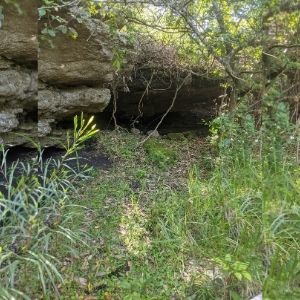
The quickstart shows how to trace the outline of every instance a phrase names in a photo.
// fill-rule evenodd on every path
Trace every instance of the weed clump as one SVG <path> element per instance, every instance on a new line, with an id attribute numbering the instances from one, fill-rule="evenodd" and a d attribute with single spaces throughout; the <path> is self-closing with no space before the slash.
<path id="1" fill-rule="evenodd" d="M 178 158 L 177 152 L 173 149 L 170 147 L 168 147 L 162 143 L 162 142 L 157 139 L 152 138 L 145 142 L 144 147 L 148 156 L 153 163 L 160 167 L 160 168 L 165 169 L 169 166 L 175 163 Z"/>
<path id="2" fill-rule="evenodd" d="M 32 296 L 35 290 L 47 297 L 53 292 L 58 295 L 57 283 L 62 282 L 63 278 L 59 270 L 60 262 L 57 257 L 53 255 L 53 250 L 58 246 L 57 242 L 62 238 L 66 249 L 71 248 L 78 242 L 84 242 L 83 237 L 79 231 L 70 230 L 76 210 L 70 199 L 72 194 L 76 193 L 76 186 L 80 180 L 89 178 L 89 167 L 80 167 L 78 162 L 77 168 L 72 168 L 69 162 L 75 160 L 74 155 L 81 146 L 98 131 L 92 123 L 94 119 L 90 118 L 87 122 L 82 118 L 75 117 L 73 137 L 68 136 L 65 154 L 59 159 L 50 158 L 44 161 L 43 150 L 36 144 L 38 150 L 35 158 L 25 163 L 18 161 L 9 166 L 7 159 L 8 151 L 1 144 L 0 157 L 1 191 L 0 196 L 0 299 L 31 299 L 28 295 Z M 28 285 L 28 277 L 32 278 Z"/>

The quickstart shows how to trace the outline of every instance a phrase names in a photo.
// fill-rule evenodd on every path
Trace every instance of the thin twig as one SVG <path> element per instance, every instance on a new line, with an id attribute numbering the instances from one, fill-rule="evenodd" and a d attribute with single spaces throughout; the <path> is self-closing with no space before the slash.
<path id="1" fill-rule="evenodd" d="M 189 73 L 183 80 L 180 85 L 178 85 L 175 91 L 171 104 L 158 123 L 153 131 L 144 139 L 138 144 L 140 146 L 146 142 L 158 129 L 166 117 L 172 109 L 174 106 L 175 102 L 177 98 L 178 93 L 181 89 L 190 75 Z"/>
<path id="2" fill-rule="evenodd" d="M 149 90 L 150 86 L 151 86 L 155 71 L 152 72 L 149 82 L 148 80 L 147 83 L 147 84 L 145 89 L 139 101 L 138 106 L 139 115 L 134 119 L 132 123 L 133 127 L 134 127 L 135 124 L 138 120 L 140 118 L 143 116 L 142 108 L 143 104 L 143 100 L 146 95 L 148 95 Z"/>
<path id="3" fill-rule="evenodd" d="M 118 95 L 117 88 L 117 79 L 112 85 L 113 102 L 113 107 L 112 118 L 114 122 L 114 125 L 115 129 L 118 129 L 117 118 L 116 120 L 117 104 Z"/>

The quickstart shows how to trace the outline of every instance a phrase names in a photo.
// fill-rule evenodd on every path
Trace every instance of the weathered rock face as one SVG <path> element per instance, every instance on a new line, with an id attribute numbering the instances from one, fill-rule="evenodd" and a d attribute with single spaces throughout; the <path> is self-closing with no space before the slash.
<path id="1" fill-rule="evenodd" d="M 112 82 L 114 75 L 114 70 L 112 65 L 112 61 L 114 54 L 112 48 L 126 46 L 121 38 L 112 37 L 107 26 L 98 19 L 92 19 L 81 12 L 79 8 L 74 7 L 64 14 L 64 18 L 70 18 L 69 14 L 75 16 L 79 14 L 82 21 L 81 23 L 70 20 L 70 24 L 77 32 L 78 36 L 75 40 L 67 37 L 63 34 L 57 35 L 51 40 L 53 44 L 52 48 L 47 41 L 40 41 L 39 68 L 39 79 L 44 82 L 53 85 L 96 85 L 101 86 Z"/>
<path id="2" fill-rule="evenodd" d="M 56 141 L 50 141 L 47 136 L 61 137 L 64 131 L 57 127 L 58 123 L 67 119 L 72 119 L 74 115 L 81 112 L 94 113 L 102 112 L 108 104 L 111 97 L 110 90 L 106 87 L 113 79 L 114 71 L 112 64 L 114 43 L 124 44 L 121 38 L 116 41 L 112 42 L 108 29 L 100 20 L 93 20 L 87 17 L 81 16 L 82 23 L 73 22 L 72 26 L 78 33 L 78 38 L 74 40 L 64 34 L 60 34 L 53 38 L 50 43 L 46 40 L 41 40 L 38 45 L 38 32 L 39 28 L 37 10 L 38 0 L 25 0 L 18 2 L 21 13 L 12 5 L 0 2 L 3 7 L 4 19 L 0 32 L 0 142 L 8 144 L 20 144 L 27 143 L 28 139 L 24 135 L 35 138 L 39 137 L 44 144 L 52 144 Z M 77 13 L 77 8 L 73 8 L 63 16 Z M 15 135 L 16 132 L 22 135 Z"/>
<path id="3" fill-rule="evenodd" d="M 38 64 L 39 84 L 38 102 L 39 120 L 39 136 L 44 137 L 50 134 L 56 136 L 60 135 L 57 124 L 67 119 L 71 119 L 76 114 L 82 112 L 90 113 L 94 114 L 102 112 L 110 102 L 111 96 L 110 90 L 107 88 L 112 82 L 114 78 L 114 70 L 112 64 L 114 47 L 118 45 L 122 47 L 126 46 L 121 38 L 112 38 L 106 25 L 99 20 L 93 19 L 81 13 L 79 7 L 74 7 L 64 14 L 65 19 L 80 13 L 81 23 L 70 20 L 71 25 L 76 31 L 79 37 L 74 40 L 64 34 L 58 34 L 52 39 L 50 44 L 47 40 L 41 40 Z"/>
<path id="4" fill-rule="evenodd" d="M 0 132 L 8 132 L 17 128 L 19 124 L 19 122 L 16 116 L 16 111 L 12 110 L 10 111 L 8 110 L 5 112 L 0 113 Z"/>
<path id="5" fill-rule="evenodd" d="M 23 143 L 27 140 L 21 135 L 28 134 L 35 137 L 37 133 L 36 117 L 37 111 L 37 71 L 36 66 L 38 49 L 37 46 L 37 6 L 36 1 L 28 0 L 24 0 L 19 3 L 21 13 L 12 5 L 2 3 L 4 15 L 4 20 L 0 29 L 0 128 L 0 142 L 4 142 L 8 144 L 16 144 Z M 13 132 L 18 132 L 19 136 L 14 135 Z"/>
<path id="6" fill-rule="evenodd" d="M 38 16 L 37 7 L 37 1 L 29 0 L 18 1 L 20 12 L 12 5 L 5 4 L 5 0 L 0 2 L 3 7 L 4 13 L 4 20 L 1 28 L 0 29 L 0 55 L 7 58 L 21 63 L 36 62 L 37 60 L 38 41 L 37 36 L 37 20 Z"/>
<path id="7" fill-rule="evenodd" d="M 18 67 L 12 67 L 8 69 L 4 69 L 0 67 L 0 103 L 3 108 L 7 108 L 11 107 L 16 108 L 16 107 L 25 108 L 32 105 L 36 102 L 37 88 L 37 71 Z"/>
<path id="8" fill-rule="evenodd" d="M 92 113 L 97 112 L 101 112 L 105 109 L 109 102 L 111 97 L 109 89 L 101 88 L 75 87 L 77 88 L 61 89 L 47 88 L 47 89 L 39 91 L 39 100 L 38 105 L 39 111 L 39 115 L 41 119 L 48 118 L 60 119 L 72 116 L 79 111 L 84 111 Z"/>

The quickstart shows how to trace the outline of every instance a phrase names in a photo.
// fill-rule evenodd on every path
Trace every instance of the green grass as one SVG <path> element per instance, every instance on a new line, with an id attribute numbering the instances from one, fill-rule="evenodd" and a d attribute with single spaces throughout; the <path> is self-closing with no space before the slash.
<path id="1" fill-rule="evenodd" d="M 162 143 L 160 139 L 152 138 L 149 139 L 149 140 L 145 142 L 144 147 L 148 155 L 148 156 L 153 163 L 162 168 L 166 168 L 170 165 L 174 164 L 177 158 L 177 152 L 169 146 Z"/>
<path id="2" fill-rule="evenodd" d="M 107 172 L 100 172 L 80 201 L 82 205 L 90 207 L 93 211 L 93 215 L 86 229 L 92 237 L 103 241 L 103 247 L 100 253 L 91 251 L 94 255 L 88 263 L 88 269 L 82 269 L 82 261 L 78 260 L 65 270 L 64 275 L 69 279 L 62 289 L 62 298 L 67 299 L 84 297 L 90 294 L 99 299 L 153 299 L 167 299 L 176 295 L 184 297 L 186 285 L 181 276 L 185 259 L 185 242 L 179 232 L 169 233 L 163 218 L 173 216 L 172 224 L 178 224 L 175 211 L 181 204 L 179 194 L 172 192 L 173 184 L 181 195 L 187 194 L 186 179 L 190 156 L 178 149 L 189 150 L 195 154 L 200 149 L 193 149 L 186 142 L 177 142 L 170 146 L 170 141 L 166 140 L 157 141 L 159 147 L 175 153 L 178 158 L 185 157 L 186 165 L 169 164 L 169 169 L 162 169 L 160 164 L 155 162 L 146 147 L 136 148 L 139 138 L 129 134 L 116 132 L 99 135 L 99 146 L 115 160 L 114 169 Z M 88 281 L 83 288 L 73 278 L 84 277 Z M 178 178 L 173 177 L 176 171 L 181 172 L 182 184 L 178 184 Z M 81 227 L 86 222 L 81 217 L 77 226 Z M 138 187 L 132 185 L 138 181 Z M 168 233 L 168 238 L 163 235 Z"/>
<path id="3" fill-rule="evenodd" d="M 263 290 L 265 299 L 299 299 L 299 237 L 300 203 L 299 168 L 293 162 L 293 156 L 287 157 L 285 150 L 272 152 L 268 150 L 262 157 L 254 146 L 250 152 L 248 145 L 236 143 L 218 155 L 212 156 L 210 147 L 201 139 L 195 138 L 180 140 L 154 139 L 142 147 L 137 147 L 142 138 L 125 132 L 104 132 L 98 135 L 98 148 L 107 153 L 113 161 L 113 169 L 106 171 L 99 171 L 94 179 L 80 189 L 80 197 L 74 199 L 75 203 L 88 208 L 79 210 L 72 223 L 74 232 L 80 230 L 85 233 L 88 246 L 81 244 L 75 250 L 68 251 L 58 248 L 56 254 L 62 261 L 60 270 L 65 280 L 59 287 L 60 299 L 249 299 Z M 165 159 L 170 156 L 175 159 Z"/>
<path id="4" fill-rule="evenodd" d="M 57 285 L 64 280 L 59 269 L 61 255 L 67 250 L 71 250 L 73 245 L 84 243 L 85 239 L 80 231 L 73 228 L 73 221 L 77 216 L 78 205 L 73 204 L 70 200 L 71 196 L 75 191 L 80 179 L 88 179 L 89 170 L 85 168 L 72 168 L 69 164 L 69 160 L 73 160 L 72 156 L 80 147 L 84 141 L 91 137 L 97 132 L 92 124 L 92 118 L 85 122 L 82 115 L 80 121 L 76 116 L 74 122 L 75 128 L 73 138 L 67 140 L 66 151 L 65 155 L 59 159 L 43 159 L 42 151 L 37 144 L 33 144 L 38 150 L 35 157 L 25 162 L 16 161 L 9 165 L 7 157 L 9 151 L 0 144 L 0 166 L 1 180 L 0 205 L 0 299 L 6 300 L 17 299 L 31 299 L 37 297 L 58 296 Z M 62 253 L 55 252 L 58 246 Z M 28 285 L 28 277 L 31 281 Z"/>
<path id="5" fill-rule="evenodd" d="M 135 148 L 140 139 L 128 134 L 118 133 L 114 135 L 104 135 L 99 139 L 108 147 L 107 152 L 112 153 L 111 140 L 117 162 L 111 176 L 105 179 L 100 175 L 96 181 L 100 185 L 94 190 L 90 191 L 86 201 L 96 204 L 95 210 L 104 212 L 102 217 L 95 219 L 106 245 L 102 261 L 98 263 L 101 274 L 107 274 L 99 279 L 91 276 L 91 281 L 101 285 L 102 289 L 93 294 L 99 299 L 194 299 L 246 299 L 258 293 L 264 288 L 266 297 L 273 299 L 297 299 L 298 280 L 296 275 L 298 268 L 299 238 L 297 230 L 299 216 L 297 212 L 299 193 L 296 181 L 294 165 L 273 161 L 272 166 L 276 165 L 276 174 L 271 170 L 269 165 L 263 166 L 255 153 L 249 157 L 247 152 L 234 156 L 217 157 L 212 170 L 209 150 L 197 145 L 197 139 L 174 141 L 170 144 L 170 140 L 151 140 L 142 148 Z M 131 189 L 131 181 L 139 181 L 139 189 Z M 178 174 L 183 175 L 183 181 L 177 179 Z M 118 274 L 113 273 L 117 268 L 121 268 Z M 108 198 L 112 202 L 105 204 Z M 196 160 L 189 159 L 196 156 Z M 120 153 L 117 159 L 118 148 Z"/>

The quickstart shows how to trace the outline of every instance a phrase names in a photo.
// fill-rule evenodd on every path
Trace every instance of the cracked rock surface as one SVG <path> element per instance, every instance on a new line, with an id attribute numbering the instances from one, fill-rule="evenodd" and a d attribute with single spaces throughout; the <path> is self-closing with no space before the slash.
<path id="1" fill-rule="evenodd" d="M 112 65 L 113 53 L 113 46 L 108 29 L 101 21 L 88 18 L 82 18 L 82 22 L 74 25 L 78 35 L 78 39 L 74 40 L 63 34 L 57 35 L 51 42 L 41 41 L 38 45 L 38 31 L 42 25 L 38 24 L 37 7 L 37 0 L 25 0 L 18 2 L 20 11 L 13 5 L 3 3 L 4 20 L 1 25 L 0 32 L 0 143 L 11 145 L 28 144 L 28 137 L 38 139 L 43 143 L 51 146 L 57 142 L 50 138 L 62 137 L 65 130 L 59 127 L 59 123 L 68 120 L 72 120 L 73 116 L 82 112 L 93 113 L 102 112 L 110 102 L 111 95 L 110 91 L 106 86 L 113 80 L 114 72 Z M 76 11 L 65 12 L 67 18 L 71 12 L 76 15 Z M 71 8 L 75 10 L 79 8 Z"/>

